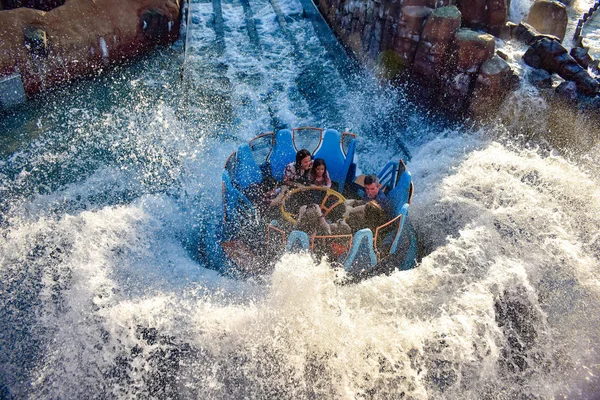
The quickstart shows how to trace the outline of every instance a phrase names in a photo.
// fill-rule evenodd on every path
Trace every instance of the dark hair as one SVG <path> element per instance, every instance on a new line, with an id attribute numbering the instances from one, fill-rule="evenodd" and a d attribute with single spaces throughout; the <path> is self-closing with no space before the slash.
<path id="1" fill-rule="evenodd" d="M 317 167 L 322 165 L 324 168 L 324 176 L 326 176 L 327 172 L 327 167 L 324 159 L 320 158 L 317 158 L 313 160 L 313 163 L 311 171 L 311 177 L 316 177 L 316 171 Z"/>
<path id="2" fill-rule="evenodd" d="M 307 149 L 302 149 L 297 152 L 296 157 L 295 167 L 298 169 L 302 168 L 301 167 L 301 163 L 304 158 L 308 156 L 309 156 L 310 158 L 311 154 Z"/>
<path id="3" fill-rule="evenodd" d="M 368 185 L 375 183 L 379 183 L 379 179 L 378 178 L 376 175 L 370 174 L 372 175 L 367 175 L 364 180 L 364 184 L 365 186 Z"/>

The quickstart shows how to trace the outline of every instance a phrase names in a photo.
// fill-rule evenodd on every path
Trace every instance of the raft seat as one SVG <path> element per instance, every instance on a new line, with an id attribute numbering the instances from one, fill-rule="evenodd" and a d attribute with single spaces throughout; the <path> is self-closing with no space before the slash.
<path id="1" fill-rule="evenodd" d="M 406 203 L 401 207 L 399 215 L 400 214 L 402 216 L 401 223 L 399 229 L 399 231 L 394 240 L 390 249 L 389 255 L 394 254 L 395 254 L 403 232 L 405 223 L 407 219 L 408 215 L 409 205 L 410 204 Z"/>
<path id="2" fill-rule="evenodd" d="M 341 144 L 342 136 L 337 130 L 329 129 L 325 132 L 321 145 L 314 155 L 314 158 L 323 158 L 326 163 L 328 172 L 332 181 L 337 183 L 338 186 L 337 191 L 342 193 L 354 156 L 356 144 L 355 138 L 349 143 L 347 153 L 344 155 Z"/>
<path id="3" fill-rule="evenodd" d="M 346 258 L 342 263 L 346 271 L 351 272 L 356 272 L 362 269 L 367 269 L 364 267 L 373 268 L 377 263 L 377 256 L 374 250 L 373 237 L 373 232 L 369 229 L 361 229 L 355 233 L 352 243 L 352 246 Z"/>
<path id="4" fill-rule="evenodd" d="M 243 190 L 245 190 L 253 184 L 261 184 L 263 177 L 260 167 L 256 163 L 251 150 L 248 144 L 243 144 L 238 149 L 236 153 L 236 161 L 234 173 L 234 182 Z"/>
<path id="5" fill-rule="evenodd" d="M 302 231 L 294 230 L 288 235 L 288 239 L 285 247 L 285 251 L 288 252 L 309 251 L 309 243 L 310 241 L 307 233 Z"/>
<path id="6" fill-rule="evenodd" d="M 228 172 L 224 171 L 222 175 L 223 189 L 223 200 L 225 224 L 236 224 L 240 219 L 242 214 L 249 215 L 254 215 L 256 211 L 253 205 L 247 197 L 240 191 L 234 187 Z"/>
<path id="7" fill-rule="evenodd" d="M 378 178 L 384 192 L 387 193 L 393 189 L 395 185 L 398 171 L 398 162 L 391 161 L 387 163 L 377 175 Z"/>
<path id="8" fill-rule="evenodd" d="M 293 142 L 291 129 L 282 129 L 275 134 L 273 147 L 269 159 L 271 174 L 279 182 L 283 181 L 285 167 L 290 163 L 295 161 L 296 153 L 297 151 Z"/>
<path id="9" fill-rule="evenodd" d="M 410 171 L 404 171 L 400 177 L 396 185 L 387 195 L 389 201 L 393 212 L 393 216 L 395 217 L 401 213 L 402 207 L 406 204 L 410 204 L 411 199 L 412 187 L 412 177 Z"/>

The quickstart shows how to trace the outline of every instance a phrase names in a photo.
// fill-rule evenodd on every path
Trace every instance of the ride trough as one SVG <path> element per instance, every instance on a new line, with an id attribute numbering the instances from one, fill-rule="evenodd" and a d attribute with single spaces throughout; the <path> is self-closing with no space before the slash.
<path id="1" fill-rule="evenodd" d="M 319 258 L 326 255 L 332 263 L 345 269 L 351 279 L 358 279 L 382 273 L 413 268 L 416 264 L 417 248 L 416 236 L 408 220 L 408 213 L 413 191 L 412 178 L 403 161 L 389 161 L 377 175 L 389 202 L 389 220 L 375 227 L 348 230 L 346 204 L 346 199 L 359 199 L 364 192 L 361 182 L 364 176 L 358 175 L 355 157 L 357 139 L 354 133 L 310 127 L 303 127 L 262 134 L 241 146 L 227 159 L 222 176 L 223 224 L 216 231 L 217 240 L 212 245 L 210 257 L 221 272 L 236 276 L 253 276 L 269 272 L 275 263 L 284 253 L 306 251 Z M 265 193 L 272 193 L 281 186 L 286 165 L 296 160 L 296 152 L 301 149 L 310 150 L 313 159 L 324 158 L 332 184 L 331 188 L 311 186 L 284 191 L 275 206 L 265 199 Z M 329 228 L 319 232 L 318 226 L 314 230 L 299 221 L 307 207 L 312 207 L 321 219 L 317 223 L 333 226 L 343 225 L 347 228 L 343 234 Z"/>

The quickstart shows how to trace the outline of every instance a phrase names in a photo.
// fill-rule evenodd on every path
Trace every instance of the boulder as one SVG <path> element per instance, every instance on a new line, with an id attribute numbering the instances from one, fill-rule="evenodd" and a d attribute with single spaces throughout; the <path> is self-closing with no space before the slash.
<path id="1" fill-rule="evenodd" d="M 588 48 L 578 47 L 573 47 L 570 52 L 570 54 L 578 63 L 578 64 L 587 69 L 593 62 L 592 58 L 589 54 L 589 50 Z"/>
<path id="2" fill-rule="evenodd" d="M 563 39 L 564 39 L 568 22 L 568 17 L 566 7 L 564 4 L 554 0 L 537 0 L 531 7 L 527 19 L 527 23 L 534 27 L 539 32 L 545 34 L 549 34 L 557 37 L 561 43 Z"/>
<path id="3" fill-rule="evenodd" d="M 23 33 L 25 46 L 31 53 L 40 56 L 47 56 L 47 37 L 46 32 L 42 29 L 32 26 L 26 26 Z"/>
<path id="4" fill-rule="evenodd" d="M 558 95 L 567 100 L 571 101 L 575 101 L 577 98 L 577 86 L 575 82 L 571 81 L 566 81 L 561 83 L 557 86 L 555 90 Z"/>
<path id="5" fill-rule="evenodd" d="M 474 88 L 469 107 L 469 114 L 477 118 L 486 116 L 494 113 L 502 102 L 507 93 L 515 87 L 518 83 L 518 79 L 511 69 L 507 62 L 495 55 L 493 57 L 482 64 L 475 82 Z"/>
<path id="6" fill-rule="evenodd" d="M 552 87 L 552 78 L 550 73 L 542 69 L 532 69 L 528 75 L 528 79 L 531 84 L 539 88 L 547 89 Z"/>
<path id="7" fill-rule="evenodd" d="M 528 45 L 532 45 L 537 40 L 536 38 L 539 34 L 534 27 L 524 22 L 520 22 L 515 28 L 513 34 L 514 38 Z"/>
<path id="8" fill-rule="evenodd" d="M 507 21 L 505 25 L 502 27 L 495 30 L 497 31 L 495 36 L 499 37 L 499 38 L 504 40 L 507 41 L 514 37 L 514 33 L 518 25 L 510 21 Z"/>
<path id="9" fill-rule="evenodd" d="M 402 12 L 399 19 L 394 45 L 394 49 L 401 59 L 404 65 L 408 66 L 412 65 L 415 53 L 420 40 L 424 22 L 427 18 L 432 13 L 432 9 L 427 7 L 407 6 L 402 8 Z"/>
<path id="10" fill-rule="evenodd" d="M 393 49 L 396 38 L 401 11 L 401 6 L 400 2 L 389 3 L 385 8 L 383 7 L 381 8 L 384 14 L 383 22 L 383 26 L 380 50 L 384 51 Z"/>
<path id="11" fill-rule="evenodd" d="M 486 0 L 458 0 L 457 5 L 462 15 L 463 24 L 468 27 L 475 29 L 481 30 L 486 27 L 487 19 L 487 15 Z"/>
<path id="12" fill-rule="evenodd" d="M 0 75 L 7 75 L 16 70 L 20 71 L 25 91 L 29 94 L 36 93 L 44 87 L 49 87 L 79 76 L 91 74 L 112 63 L 132 58 L 160 43 L 167 43 L 176 40 L 179 34 L 179 0 L 70 0 L 63 5 L 46 12 L 25 8 L 20 8 L 0 12 Z"/>
<path id="13" fill-rule="evenodd" d="M 416 51 L 413 68 L 414 72 L 423 78 L 430 84 L 435 84 L 445 68 L 447 56 L 447 51 L 461 23 L 461 16 L 460 12 L 456 6 L 436 8 L 425 22 L 421 38 Z"/>
<path id="14" fill-rule="evenodd" d="M 495 47 L 495 41 L 493 36 L 488 34 L 484 34 L 463 28 L 458 30 L 455 36 L 451 62 L 453 69 L 446 78 L 443 86 L 441 106 L 451 111 L 456 114 L 461 114 L 465 111 L 465 107 L 470 96 L 470 93 L 478 71 L 483 62 L 489 59 L 493 56 Z"/>
<path id="15" fill-rule="evenodd" d="M 546 38 L 551 40 L 555 40 L 559 41 L 558 37 L 548 34 L 543 34 L 539 32 L 532 26 L 524 22 L 522 22 L 514 28 L 513 33 L 513 37 L 518 40 L 528 45 L 532 45 L 539 40 Z"/>
<path id="16" fill-rule="evenodd" d="M 568 54 L 566 49 L 555 39 L 544 38 L 534 43 L 524 54 L 523 59 L 527 64 L 534 68 L 540 68 L 552 73 L 556 73 L 564 79 L 568 81 L 574 81 L 581 93 L 591 96 L 594 96 L 600 93 L 600 84 L 588 74 L 588 73 L 573 57 Z"/>
<path id="17" fill-rule="evenodd" d="M 503 29 L 508 21 L 508 16 L 509 4 L 508 0 L 487 0 L 487 25 L 490 32 L 495 33 Z"/>
<path id="18" fill-rule="evenodd" d="M 489 59 L 494 55 L 495 47 L 495 38 L 491 35 L 478 32 L 468 29 L 459 29 L 455 36 L 454 42 L 456 59 L 456 69 L 462 72 L 476 73 L 483 62 Z"/>

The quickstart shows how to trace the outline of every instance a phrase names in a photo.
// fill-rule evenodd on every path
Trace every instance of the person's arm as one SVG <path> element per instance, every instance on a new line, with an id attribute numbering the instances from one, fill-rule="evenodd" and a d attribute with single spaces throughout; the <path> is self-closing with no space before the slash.
<path id="1" fill-rule="evenodd" d="M 291 163 L 286 166 L 286 167 L 284 171 L 283 184 L 290 186 L 294 186 L 295 169 L 294 165 L 295 164 Z"/>
<path id="2" fill-rule="evenodd" d="M 329 175 L 328 171 L 326 171 L 325 180 L 325 185 L 327 188 L 331 188 L 332 182 Z"/>

